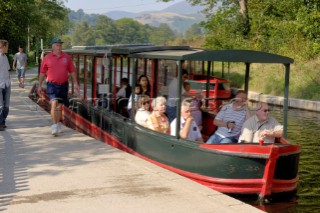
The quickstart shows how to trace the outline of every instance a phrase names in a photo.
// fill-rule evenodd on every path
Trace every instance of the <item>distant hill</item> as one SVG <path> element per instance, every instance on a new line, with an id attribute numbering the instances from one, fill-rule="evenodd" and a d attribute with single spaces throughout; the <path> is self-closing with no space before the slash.
<path id="1" fill-rule="evenodd" d="M 167 23 L 170 27 L 173 30 L 177 33 L 185 33 L 193 23 L 198 23 L 204 20 L 204 16 L 201 14 L 194 14 L 186 15 L 169 12 L 155 12 L 153 13 L 143 14 L 134 18 L 136 20 L 143 24 L 148 24 L 152 26 L 158 27 L 161 23 Z"/>
<path id="2" fill-rule="evenodd" d="M 114 20 L 117 20 L 123 18 L 130 18 L 134 19 L 137 15 L 138 17 L 138 13 L 134 13 L 123 11 L 112 11 L 108 12 L 102 15 L 105 15 Z"/>
<path id="3" fill-rule="evenodd" d="M 189 3 L 185 1 L 183 1 L 172 5 L 162 10 L 158 11 L 146 11 L 138 13 L 133 13 L 122 11 L 111 11 L 104 14 L 105 15 L 115 20 L 123 18 L 134 18 L 139 17 L 145 14 L 150 14 L 164 12 L 162 13 L 167 12 L 181 14 L 185 14 L 183 15 L 190 14 L 200 14 L 201 12 L 204 8 L 201 6 L 193 6 Z"/>
<path id="4" fill-rule="evenodd" d="M 201 11 L 204 8 L 200 6 L 192 6 L 189 2 L 183 1 L 170 6 L 167 8 L 160 11 L 146 11 L 138 13 L 133 13 L 122 11 L 111 11 L 103 14 L 114 20 L 117 20 L 123 18 L 131 18 L 143 24 L 147 24 L 158 27 L 162 23 L 166 23 L 177 33 L 185 33 L 189 28 L 192 24 L 202 22 L 205 18 Z M 82 9 L 81 9 L 76 12 L 72 10 L 69 14 L 69 18 L 73 23 L 80 22 L 84 19 L 87 20 L 87 24 L 94 24 L 97 19 L 98 14 L 85 14 Z"/>
<path id="5" fill-rule="evenodd" d="M 189 3 L 185 1 L 184 1 L 177 3 L 166 8 L 161 11 L 162 12 L 168 12 L 180 14 L 194 14 L 201 13 L 201 12 L 204 8 L 204 7 L 197 5 L 194 6 Z"/>

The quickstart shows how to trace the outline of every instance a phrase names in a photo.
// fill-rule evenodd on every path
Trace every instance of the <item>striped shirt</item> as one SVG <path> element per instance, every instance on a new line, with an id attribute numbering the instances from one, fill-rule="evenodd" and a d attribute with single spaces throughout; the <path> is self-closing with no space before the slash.
<path id="1" fill-rule="evenodd" d="M 240 134 L 242 127 L 243 123 L 245 122 L 247 113 L 245 108 L 242 108 L 238 110 L 234 110 L 233 108 L 233 104 L 232 103 L 230 104 L 224 105 L 217 115 L 215 119 L 225 122 L 230 122 L 234 121 L 235 122 L 235 126 L 230 133 L 229 131 L 228 133 L 228 128 L 224 126 L 219 126 L 215 133 L 221 137 L 238 137 Z"/>

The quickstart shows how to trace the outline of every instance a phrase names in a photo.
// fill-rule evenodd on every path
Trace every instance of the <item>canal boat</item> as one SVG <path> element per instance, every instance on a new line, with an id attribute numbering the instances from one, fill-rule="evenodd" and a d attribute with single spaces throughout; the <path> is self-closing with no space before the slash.
<path id="1" fill-rule="evenodd" d="M 248 194 L 258 194 L 261 202 L 275 193 L 292 192 L 296 191 L 298 180 L 298 166 L 301 147 L 288 142 L 286 138 L 290 64 L 294 63 L 292 58 L 264 52 L 245 50 L 208 50 L 196 49 L 186 46 L 145 46 L 113 46 L 105 49 L 92 47 L 81 50 L 65 50 L 72 58 L 76 66 L 81 89 L 80 94 L 75 94 L 71 80 L 69 87 L 70 106 L 63 108 L 63 121 L 66 125 L 111 145 L 204 185 L 215 190 L 225 193 Z M 217 101 L 221 104 L 230 101 L 231 94 L 223 93 L 222 97 L 209 95 L 217 91 L 210 91 L 210 83 L 216 80 L 214 65 L 219 63 L 222 67 L 226 63 L 244 63 L 244 91 L 249 92 L 250 67 L 254 63 L 270 63 L 283 65 L 285 73 L 283 123 L 284 127 L 283 136 L 277 139 L 277 143 L 260 145 L 253 143 L 221 144 L 207 144 L 200 142 L 186 140 L 179 137 L 157 132 L 135 123 L 133 116 L 129 117 L 118 112 L 114 97 L 120 85 L 121 78 L 126 77 L 131 84 L 134 88 L 139 75 L 147 75 L 151 85 L 150 97 L 168 96 L 168 83 L 176 76 L 178 80 L 177 101 L 177 115 L 180 115 L 181 108 L 182 76 L 183 68 L 189 72 L 189 82 L 205 84 L 206 88 L 202 88 L 204 96 L 202 126 L 211 128 L 204 128 L 202 132 L 203 137 L 207 138 L 212 134 L 214 117 L 216 113 L 210 109 L 210 101 Z M 30 97 L 37 101 L 38 96 L 34 94 L 36 90 L 36 85 L 31 92 Z M 180 123 L 180 116 L 177 116 L 177 122 Z M 47 110 L 50 106 L 46 101 Z M 175 132 L 179 131 L 179 124 Z M 133 104 L 135 99 L 133 94 Z"/>

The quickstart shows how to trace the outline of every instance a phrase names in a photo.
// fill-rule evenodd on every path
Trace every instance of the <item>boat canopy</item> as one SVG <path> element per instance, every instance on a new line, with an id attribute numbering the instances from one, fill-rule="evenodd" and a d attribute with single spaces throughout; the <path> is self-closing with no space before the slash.
<path id="1" fill-rule="evenodd" d="M 128 46 L 122 46 L 116 47 L 111 49 L 110 53 L 112 54 L 116 54 L 131 55 L 137 53 L 148 53 L 155 52 L 160 51 L 158 52 L 169 51 L 176 51 L 191 50 L 191 47 L 189 46 L 155 46 L 149 45 L 151 46 L 132 46 L 126 47 Z"/>
<path id="2" fill-rule="evenodd" d="M 250 64 L 255 63 L 270 63 L 283 64 L 285 67 L 284 96 L 284 105 L 283 124 L 284 128 L 282 137 L 287 138 L 287 116 L 289 97 L 289 83 L 290 65 L 295 61 L 291 58 L 275 54 L 265 52 L 250 50 L 207 50 L 195 49 L 177 50 L 169 48 L 165 50 L 159 50 L 144 52 L 133 53 L 128 57 L 137 58 L 162 59 L 181 61 L 179 63 L 179 71 L 178 82 L 179 86 L 181 83 L 182 67 L 181 69 L 182 62 L 187 60 L 192 61 L 205 61 L 209 62 L 207 66 L 210 66 L 211 62 L 241 62 L 246 64 L 245 77 L 245 87 L 244 89 L 248 94 L 249 88 Z M 179 90 L 177 94 L 182 94 Z M 211 75 L 208 71 L 207 76 Z M 178 120 L 178 127 L 180 124 Z M 178 108 L 180 107 L 178 104 Z"/>
<path id="3" fill-rule="evenodd" d="M 235 62 L 254 63 L 272 63 L 291 64 L 295 61 L 291 58 L 275 54 L 257 51 L 249 50 L 211 50 L 189 49 L 190 50 L 182 51 L 171 50 L 163 51 L 153 51 L 136 53 L 131 55 L 131 57 L 144 58 L 157 58 L 177 60 L 186 60 L 207 61 Z"/>

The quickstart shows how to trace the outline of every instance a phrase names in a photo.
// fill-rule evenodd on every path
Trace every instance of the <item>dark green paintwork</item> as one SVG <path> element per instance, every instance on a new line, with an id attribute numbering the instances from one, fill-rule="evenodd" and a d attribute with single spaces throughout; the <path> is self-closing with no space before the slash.
<path id="1" fill-rule="evenodd" d="M 158 162 L 178 169 L 205 176 L 226 179 L 258 179 L 263 177 L 265 167 L 266 159 L 262 157 L 246 157 L 232 153 L 228 153 L 220 151 L 207 149 L 199 147 L 199 143 L 175 138 L 169 135 L 156 132 L 132 123 L 129 119 L 112 112 L 105 111 L 102 113 L 102 108 L 93 110 L 92 108 L 78 102 L 78 107 L 73 109 L 82 116 L 99 126 L 111 135 L 136 152 L 146 157 Z M 284 179 L 294 179 L 297 175 L 298 169 L 299 153 L 284 157 L 278 158 L 275 174 L 275 178 Z"/>

